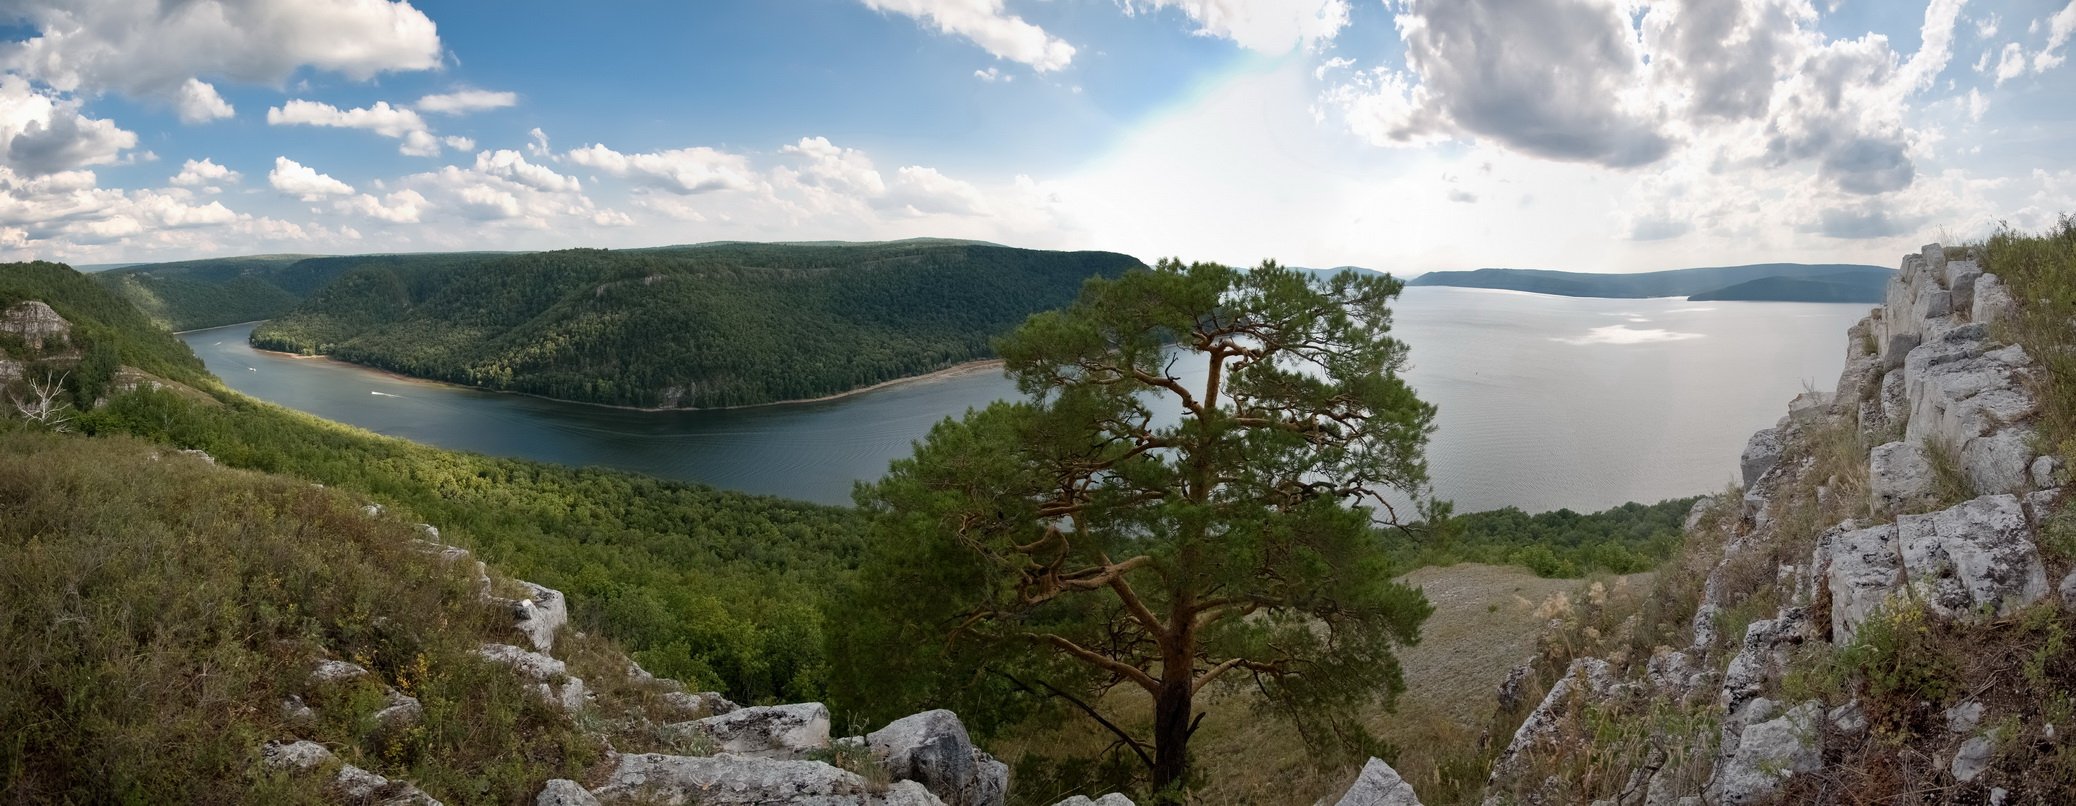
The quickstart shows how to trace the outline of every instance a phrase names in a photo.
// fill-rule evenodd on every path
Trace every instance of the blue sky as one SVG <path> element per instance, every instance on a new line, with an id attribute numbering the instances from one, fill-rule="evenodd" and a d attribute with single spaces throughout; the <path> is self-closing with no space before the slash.
<path id="1" fill-rule="evenodd" d="M 1498 265 L 1617 271 L 1779 260 L 1889 262 L 1922 241 L 1981 237 L 1998 221 L 2035 229 L 2076 208 L 2076 67 L 2065 64 L 2076 29 L 2076 0 L 1894 2 L 1810 0 L 811 0 L 571 3 L 335 0 L 0 0 L 0 258 L 100 263 L 272 252 L 340 253 L 495 248 L 628 247 L 722 239 L 789 240 L 972 237 L 1029 247 L 1101 249 L 1250 263 L 1269 256 L 1300 265 L 1361 264 L 1402 273 Z"/>

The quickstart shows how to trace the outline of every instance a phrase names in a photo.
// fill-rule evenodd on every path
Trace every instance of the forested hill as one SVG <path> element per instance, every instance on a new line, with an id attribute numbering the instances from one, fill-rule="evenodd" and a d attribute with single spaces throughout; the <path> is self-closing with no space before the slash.
<path id="1" fill-rule="evenodd" d="M 1501 268 L 1430 272 L 1408 281 L 1411 286 L 1446 286 L 1513 290 L 1565 296 L 1623 298 L 1694 296 L 1722 300 L 1882 302 L 1883 287 L 1895 271 L 1870 265 L 1769 263 L 1737 266 L 1682 269 L 1630 274 L 1613 274 Z"/>
<path id="2" fill-rule="evenodd" d="M 199 329 L 272 318 L 287 312 L 312 293 L 346 273 L 371 266 L 407 266 L 419 268 L 481 260 L 495 255 L 487 253 L 437 253 L 408 255 L 313 256 L 303 255 L 263 255 L 138 265 L 97 272 L 88 276 L 130 303 L 163 327 L 177 331 Z"/>
<path id="3" fill-rule="evenodd" d="M 421 259 L 355 267 L 253 333 L 255 347 L 331 357 L 420 377 L 584 402 L 645 407 L 717 407 L 816 398 L 992 356 L 990 341 L 1036 312 L 1066 305 L 1090 276 L 1114 277 L 1142 263 L 1117 253 L 1033 251 L 978 243 L 931 240 L 864 244 L 715 244 L 628 251 L 579 250 L 434 261 Z"/>

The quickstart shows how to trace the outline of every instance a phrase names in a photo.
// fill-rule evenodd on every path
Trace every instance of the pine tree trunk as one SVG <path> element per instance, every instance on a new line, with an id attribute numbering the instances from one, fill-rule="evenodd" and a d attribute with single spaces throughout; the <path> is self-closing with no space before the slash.
<path id="1" fill-rule="evenodd" d="M 1157 794 L 1157 802 L 1166 802 L 1158 797 L 1173 791 L 1178 793 L 1184 783 L 1187 770 L 1187 741 L 1193 707 L 1192 681 L 1186 666 L 1181 675 L 1165 676 L 1160 694 L 1156 699 L 1154 732 L 1155 758 L 1152 774 L 1153 789 Z"/>

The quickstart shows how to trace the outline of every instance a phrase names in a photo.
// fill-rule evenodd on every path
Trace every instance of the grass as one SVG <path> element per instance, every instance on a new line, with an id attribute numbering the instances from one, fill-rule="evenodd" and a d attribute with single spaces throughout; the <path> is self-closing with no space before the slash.
<path id="1" fill-rule="evenodd" d="M 2030 377 L 2031 389 L 2042 403 L 2037 425 L 2052 451 L 2069 467 L 2076 458 L 2076 329 L 2069 325 L 2076 317 L 2076 217 L 2064 215 L 2054 227 L 2038 235 L 2023 234 L 2006 228 L 1975 248 L 1984 271 L 1996 274 L 2007 284 L 2018 306 L 2015 315 L 1994 325 L 1998 338 L 2022 345 L 2043 370 Z"/>
<path id="2" fill-rule="evenodd" d="M 1512 668 L 1538 654 L 1537 637 L 1560 602 L 1583 601 L 1593 581 L 1545 579 L 1521 568 L 1466 564 L 1419 569 L 1403 579 L 1423 589 L 1436 610 L 1423 629 L 1422 643 L 1398 650 L 1407 686 L 1395 713 L 1366 714 L 1366 725 L 1397 752 L 1389 760 L 1429 804 L 1475 802 L 1486 773 L 1481 738 L 1491 727 L 1494 691 Z M 1257 711 L 1258 698 L 1243 689 L 1205 697 L 1199 704 L 1209 714 L 1191 745 L 1198 778 L 1191 802 L 1207 804 L 1297 803 L 1340 794 L 1352 780 L 1355 766 L 1322 763 L 1307 751 L 1303 739 L 1289 722 Z M 990 749 L 1016 769 L 1015 803 L 1050 804 L 1076 792 L 1092 796 L 1116 789 L 1134 770 L 1115 761 L 1097 760 L 1110 738 L 1085 720 L 1071 718 L 1054 724 L 1031 726 L 995 743 Z M 1600 580 L 1603 590 L 1646 588 L 1649 577 L 1645 575 Z"/>
<path id="3" fill-rule="evenodd" d="M 507 614 L 478 600 L 471 568 L 445 564 L 413 548 L 411 524 L 364 516 L 356 499 L 289 478 L 218 468 L 133 439 L 64 436 L 0 425 L 0 589 L 9 605 L 0 611 L 0 645 L 8 646 L 8 685 L 0 688 L 0 799 L 16 802 L 325 802 L 321 779 L 265 773 L 255 762 L 262 741 L 297 738 L 319 741 L 349 763 L 416 784 L 449 803 L 522 803 L 550 777 L 583 778 L 605 752 L 599 739 L 504 668 L 478 660 L 472 652 L 483 640 L 517 641 Z M 425 715 L 417 724 L 382 726 L 369 719 L 387 686 L 420 699 Z M 323 657 L 356 661 L 372 671 L 372 679 L 331 690 L 312 687 L 309 670 Z M 318 709 L 315 723 L 299 723 L 277 705 L 292 694 Z M 613 654 L 624 671 L 625 656 L 599 645 L 595 667 Z"/>

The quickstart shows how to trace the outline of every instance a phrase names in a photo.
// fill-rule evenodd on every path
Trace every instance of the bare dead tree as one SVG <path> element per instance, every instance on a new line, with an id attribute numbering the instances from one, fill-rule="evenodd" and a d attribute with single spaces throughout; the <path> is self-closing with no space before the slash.
<path id="1" fill-rule="evenodd" d="M 7 395 L 9 403 L 24 419 L 59 432 L 67 431 L 73 412 L 70 404 L 59 399 L 69 372 L 53 377 L 46 375 L 43 381 L 27 380 L 28 393 L 25 397 L 10 390 Z"/>

